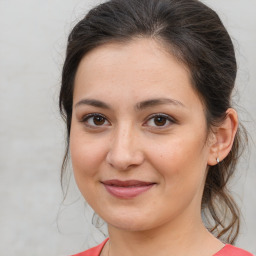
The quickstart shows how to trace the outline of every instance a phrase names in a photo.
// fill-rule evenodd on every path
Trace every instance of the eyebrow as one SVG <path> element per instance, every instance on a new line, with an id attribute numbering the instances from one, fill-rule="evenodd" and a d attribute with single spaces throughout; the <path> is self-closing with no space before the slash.
<path id="1" fill-rule="evenodd" d="M 93 99 L 83 99 L 81 100 L 77 103 L 75 104 L 75 108 L 82 105 L 88 105 L 100 108 L 107 109 L 111 109 L 111 107 L 107 104 L 101 101 Z"/>
<path id="2" fill-rule="evenodd" d="M 141 110 L 152 107 L 160 105 L 166 105 L 164 104 L 174 105 L 178 106 L 185 107 L 184 104 L 177 100 L 172 99 L 168 98 L 159 98 L 155 99 L 152 99 L 144 101 L 141 102 L 136 104 L 136 109 Z"/>
<path id="3" fill-rule="evenodd" d="M 162 105 L 168 104 L 170 105 L 174 105 L 184 107 L 186 106 L 182 103 L 180 101 L 168 98 L 158 98 L 156 99 L 152 99 L 143 101 L 136 104 L 135 107 L 136 110 L 141 110 L 152 107 Z M 88 105 L 93 106 L 98 108 L 107 109 L 111 109 L 110 105 L 109 105 L 104 102 L 98 100 L 92 99 L 82 99 L 77 103 L 75 104 L 75 108 L 82 105 Z"/>

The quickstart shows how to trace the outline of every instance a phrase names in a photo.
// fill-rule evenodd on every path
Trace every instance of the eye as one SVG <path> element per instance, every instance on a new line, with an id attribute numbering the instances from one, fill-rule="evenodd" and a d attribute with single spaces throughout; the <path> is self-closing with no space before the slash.
<path id="1" fill-rule="evenodd" d="M 105 126 L 106 126 L 110 125 L 109 121 L 106 118 L 106 117 L 101 114 L 95 113 L 91 113 L 93 114 L 89 114 L 82 118 L 84 119 L 81 120 L 82 124 L 83 122 L 86 126 L 94 128 Z"/>
<path id="2" fill-rule="evenodd" d="M 175 123 L 175 120 L 171 117 L 169 115 L 163 114 L 155 114 L 151 116 L 150 116 L 147 122 L 146 123 L 147 126 L 154 127 L 165 128 L 169 126 L 174 123 Z"/>

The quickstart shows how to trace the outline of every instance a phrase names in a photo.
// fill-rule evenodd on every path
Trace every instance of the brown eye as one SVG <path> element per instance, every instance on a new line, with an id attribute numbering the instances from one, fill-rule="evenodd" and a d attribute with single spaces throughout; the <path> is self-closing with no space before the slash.
<path id="1" fill-rule="evenodd" d="M 155 129 L 162 129 L 167 128 L 176 123 L 175 119 L 168 115 L 166 114 L 161 113 L 157 114 L 154 114 L 149 117 L 147 121 L 144 125 Z"/>
<path id="2" fill-rule="evenodd" d="M 165 125 L 167 121 L 166 117 L 160 116 L 158 116 L 154 118 L 154 122 L 156 126 L 164 126 Z"/>
<path id="3" fill-rule="evenodd" d="M 103 125 L 105 122 L 105 118 L 101 116 L 94 116 L 93 119 L 93 123 L 98 126 Z"/>
<path id="4" fill-rule="evenodd" d="M 93 114 L 89 114 L 82 119 L 81 122 L 85 124 L 87 127 L 94 128 L 109 126 L 110 124 L 106 117 L 103 116 L 103 115 L 95 113 L 91 113 Z"/>

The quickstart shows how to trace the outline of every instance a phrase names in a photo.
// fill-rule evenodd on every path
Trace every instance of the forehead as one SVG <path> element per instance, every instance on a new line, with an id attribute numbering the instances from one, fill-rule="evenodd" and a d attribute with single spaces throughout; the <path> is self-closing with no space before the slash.
<path id="1" fill-rule="evenodd" d="M 75 79 L 75 83 L 74 98 L 84 95 L 89 96 L 97 96 L 103 98 L 109 98 L 112 94 L 115 98 L 117 93 L 119 98 L 131 95 L 139 100 L 143 100 L 156 94 L 160 97 L 166 96 L 167 93 L 171 96 L 182 97 L 182 93 L 185 97 L 193 95 L 195 99 L 198 98 L 192 86 L 189 72 L 185 65 L 178 61 L 176 58 L 166 51 L 163 45 L 151 39 L 143 38 L 135 39 L 126 43 L 110 43 L 102 45 L 94 49 L 84 56 L 79 65 Z"/>
<path id="2" fill-rule="evenodd" d="M 117 41 L 106 43 L 95 48 L 88 52 L 82 59 L 79 66 L 84 65 L 91 66 L 92 69 L 94 65 L 104 67 L 105 65 L 116 64 L 123 64 L 119 67 L 124 67 L 126 63 L 131 64 L 140 64 L 147 68 L 150 64 L 154 64 L 156 69 L 160 64 L 169 64 L 172 62 L 180 66 L 189 74 L 189 70 L 187 66 L 180 61 L 172 54 L 172 50 L 169 46 L 168 50 L 166 43 L 148 38 L 135 38 L 125 42 L 121 42 Z M 165 63 L 162 62 L 165 61 Z"/>

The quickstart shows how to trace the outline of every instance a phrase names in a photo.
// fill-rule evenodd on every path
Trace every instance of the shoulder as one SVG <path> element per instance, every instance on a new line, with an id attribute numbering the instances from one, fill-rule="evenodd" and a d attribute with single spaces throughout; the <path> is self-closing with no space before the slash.
<path id="1" fill-rule="evenodd" d="M 229 244 L 227 244 L 226 246 L 213 256 L 252 256 L 254 255 L 242 249 L 236 247 Z"/>
<path id="2" fill-rule="evenodd" d="M 108 238 L 105 240 L 100 244 L 99 245 L 89 249 L 83 252 L 73 255 L 74 256 L 99 256 L 104 246 L 108 240 Z"/>

